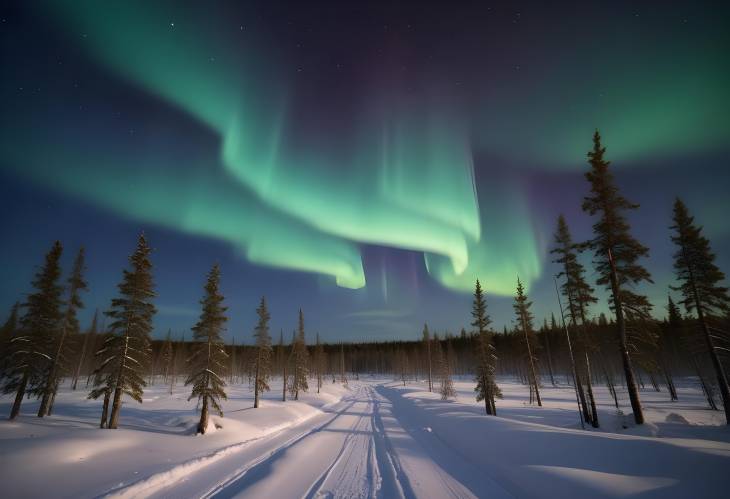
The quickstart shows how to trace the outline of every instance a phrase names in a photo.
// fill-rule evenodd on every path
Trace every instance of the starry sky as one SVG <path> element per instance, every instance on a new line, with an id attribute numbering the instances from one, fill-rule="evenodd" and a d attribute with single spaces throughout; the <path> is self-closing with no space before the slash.
<path id="1" fill-rule="evenodd" d="M 642 208 L 630 216 L 636 236 L 652 250 L 646 263 L 656 283 L 645 288 L 661 318 L 672 277 L 669 232 L 672 199 L 680 194 L 710 236 L 721 267 L 730 272 L 730 29 L 730 9 L 716 2 L 479 2 L 469 6 L 451 2 L 215 2 L 68 1 L 4 2 L 0 10 L 0 226 L 0 316 L 27 292 L 34 271 L 55 238 L 64 242 L 66 269 L 80 245 L 86 247 L 89 287 L 82 319 L 107 308 L 138 233 L 144 230 L 152 246 L 157 292 L 156 336 L 186 333 L 195 322 L 205 273 L 215 261 L 222 265 L 222 289 L 231 310 L 227 339 L 250 342 L 259 296 L 268 297 L 274 330 L 292 330 L 301 306 L 309 329 L 329 341 L 416 338 L 425 320 L 436 331 L 467 329 L 474 279 L 482 280 L 495 327 L 512 326 L 511 299 L 518 275 L 528 289 L 538 319 L 558 311 L 552 277 L 558 271 L 548 256 L 557 214 L 564 213 L 577 240 L 589 238 L 591 221 L 580 209 L 592 132 L 600 129 L 621 190 Z M 604 299 L 592 312 L 607 310 Z"/>

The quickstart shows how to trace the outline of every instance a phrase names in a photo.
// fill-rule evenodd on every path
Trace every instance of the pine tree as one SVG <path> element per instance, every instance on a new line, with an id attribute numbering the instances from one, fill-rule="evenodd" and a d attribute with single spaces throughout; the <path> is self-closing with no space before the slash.
<path id="1" fill-rule="evenodd" d="M 567 299 L 569 323 L 576 329 L 580 329 L 579 344 L 582 353 L 581 358 L 590 405 L 590 413 L 588 407 L 583 390 L 583 380 L 579 370 L 576 370 L 576 382 L 585 420 L 591 423 L 594 428 L 599 428 L 599 424 L 596 405 L 592 387 L 591 372 L 589 354 L 588 322 L 587 318 L 589 305 L 598 302 L 594 295 L 594 290 L 585 279 L 585 269 L 578 259 L 578 254 L 582 250 L 582 246 L 573 242 L 566 220 L 562 214 L 558 218 L 557 230 L 554 236 L 555 246 L 550 252 L 557 257 L 553 261 L 562 267 L 556 278 L 565 278 L 565 282 L 560 287 L 562 294 Z"/>
<path id="2" fill-rule="evenodd" d="M 48 352 L 63 317 L 61 309 L 63 304 L 62 297 L 63 288 L 59 282 L 61 271 L 59 262 L 62 252 L 61 242 L 56 241 L 45 257 L 45 264 L 36 275 L 32 284 L 36 291 L 28 296 L 27 302 L 22 305 L 26 311 L 21 320 L 19 332 L 12 337 L 7 367 L 5 373 L 6 378 L 3 387 L 4 393 L 16 392 L 15 398 L 10 415 L 11 420 L 17 416 L 28 387 L 38 386 L 51 360 Z"/>
<path id="3" fill-rule="evenodd" d="M 103 384 L 108 385 L 113 392 L 112 408 L 107 427 L 112 430 L 117 428 L 122 402 L 122 395 L 126 394 L 138 402 L 142 403 L 143 388 L 146 384 L 143 377 L 150 355 L 150 338 L 153 317 L 156 311 L 152 301 L 155 296 L 151 271 L 152 267 L 149 258 L 151 251 L 143 234 L 140 234 L 135 252 L 129 258 L 132 270 L 124 270 L 122 282 L 118 285 L 119 297 L 112 300 L 111 309 L 105 313 L 112 321 L 109 327 L 110 335 L 101 352 L 106 358 L 99 367 L 105 374 Z"/>
<path id="4" fill-rule="evenodd" d="M 297 401 L 300 391 L 308 391 L 308 384 L 307 380 L 308 374 L 308 370 L 307 366 L 308 360 L 308 353 L 306 345 L 304 326 L 304 320 L 302 311 L 300 308 L 299 313 L 298 328 L 296 337 L 293 343 L 292 351 L 293 369 L 292 384 L 289 389 L 292 396 Z"/>
<path id="5" fill-rule="evenodd" d="M 447 358 L 443 351 L 439 338 L 435 334 L 434 338 L 435 356 L 437 366 L 437 370 L 439 382 L 439 392 L 442 400 L 447 400 L 456 396 L 456 392 L 454 388 L 451 376 L 451 369 Z"/>
<path id="6" fill-rule="evenodd" d="M 428 386 L 429 392 L 432 392 L 433 385 L 432 380 L 432 366 L 431 343 L 430 334 L 427 323 L 424 323 L 424 328 L 422 334 L 423 341 L 425 348 L 427 368 L 428 368 Z"/>
<path id="7" fill-rule="evenodd" d="M 618 329 L 620 353 L 630 400 L 636 424 L 643 424 L 644 419 L 628 345 L 626 320 L 639 319 L 648 316 L 651 306 L 646 297 L 628 289 L 643 282 L 652 282 L 649 272 L 638 263 L 639 259 L 648 255 L 648 249 L 632 236 L 625 212 L 636 209 L 638 205 L 630 202 L 619 193 L 612 174 L 608 168 L 610 162 L 604 159 L 605 149 L 601 144 L 600 133 L 596 131 L 593 138 L 593 149 L 588 154 L 591 169 L 585 175 L 591 186 L 591 195 L 584 198 L 582 209 L 592 216 L 598 216 L 598 220 L 593 226 L 594 238 L 586 243 L 595 253 L 594 265 L 599 277 L 596 284 L 607 287 L 611 294 L 612 308 L 616 316 L 616 325 Z"/>
<path id="8" fill-rule="evenodd" d="M 37 417 L 43 417 L 51 414 L 53 404 L 60 380 L 67 368 L 68 337 L 78 335 L 79 329 L 79 323 L 77 317 L 77 310 L 84 307 L 79 293 L 89 287 L 83 277 L 84 268 L 84 250 L 82 246 L 77 255 L 71 274 L 68 280 L 68 298 L 61 328 L 53 340 L 50 353 L 51 357 L 44 377 L 35 391 L 42 397 Z"/>
<path id="9" fill-rule="evenodd" d="M 485 402 L 485 410 L 488 415 L 496 415 L 495 397 L 501 398 L 502 394 L 494 379 L 496 359 L 496 352 L 492 340 L 492 334 L 489 328 L 491 320 L 486 311 L 486 305 L 480 283 L 477 278 L 475 288 L 472 312 L 473 321 L 471 325 L 475 328 L 478 335 L 476 362 L 476 400 Z"/>
<path id="10" fill-rule="evenodd" d="M 537 375 L 535 364 L 536 358 L 533 351 L 535 343 L 535 336 L 532 324 L 533 319 L 530 310 L 532 303 L 528 301 L 528 298 L 524 291 L 524 287 L 518 277 L 517 284 L 515 302 L 513 306 L 520 329 L 524 339 L 526 349 L 529 373 L 529 382 L 531 386 L 531 394 L 533 389 L 539 406 L 542 406 L 539 390 L 539 381 Z"/>
<path id="11" fill-rule="evenodd" d="M 702 227 L 696 225 L 686 206 L 680 199 L 676 199 L 674 206 L 673 223 L 671 227 L 674 231 L 671 240 L 679 248 L 674 256 L 674 269 L 680 285 L 674 288 L 682 293 L 681 303 L 689 313 L 695 313 L 713 366 L 722 398 L 727 424 L 730 424 L 730 392 L 726 373 L 720 360 L 716 343 L 722 333 L 713 323 L 713 319 L 717 320 L 730 310 L 730 298 L 727 287 L 720 285 L 725 279 L 725 274 L 714 264 L 715 256 L 711 249 L 709 240 L 702 234 Z"/>
<path id="12" fill-rule="evenodd" d="M 255 394 L 254 403 L 254 408 L 259 408 L 259 397 L 261 392 L 270 390 L 268 383 L 270 374 L 271 342 L 268 323 L 270 318 L 266 305 L 265 299 L 263 296 L 259 306 L 256 310 L 258 317 L 258 322 L 254 334 L 256 349 L 254 390 Z"/>
<path id="13" fill-rule="evenodd" d="M 223 306 L 224 298 L 219 291 L 220 271 L 219 267 L 216 263 L 209 272 L 204 289 L 204 295 L 200 302 L 202 309 L 198 322 L 192 329 L 193 333 L 194 349 L 188 361 L 191 371 L 185 383 L 186 387 L 192 384 L 193 388 L 188 400 L 195 398 L 202 402 L 201 415 L 196 433 L 205 434 L 208 428 L 209 404 L 223 418 L 223 413 L 220 403 L 221 399 L 228 399 L 224 389 L 226 385 L 224 380 L 227 356 L 222 338 L 227 318 L 225 314 L 227 307 Z"/>

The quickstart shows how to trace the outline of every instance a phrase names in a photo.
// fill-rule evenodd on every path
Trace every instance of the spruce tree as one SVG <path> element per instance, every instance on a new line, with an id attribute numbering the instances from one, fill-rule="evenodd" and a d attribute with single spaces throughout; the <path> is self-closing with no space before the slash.
<path id="1" fill-rule="evenodd" d="M 76 311 L 84 306 L 79 293 L 88 287 L 83 275 L 85 269 L 84 262 L 84 250 L 82 246 L 79 251 L 75 260 L 71 274 L 67 280 L 68 299 L 65 303 L 66 307 L 60 330 L 53 339 L 50 353 L 51 357 L 44 376 L 36 391 L 41 397 L 41 402 L 37 416 L 42 417 L 51 414 L 53 402 L 61 379 L 67 369 L 68 337 L 79 335 L 79 324 Z"/>
<path id="2" fill-rule="evenodd" d="M 432 378 L 432 366 L 431 343 L 430 333 L 428 327 L 428 326 L 425 322 L 422 334 L 422 340 L 424 344 L 426 357 L 426 361 L 428 372 L 428 386 L 429 392 L 432 392 L 433 387 Z"/>
<path id="3" fill-rule="evenodd" d="M 152 301 L 155 296 L 149 257 L 151 251 L 144 234 L 140 234 L 135 252 L 129 258 L 131 269 L 123 271 L 123 281 L 118 285 L 119 297 L 112 299 L 111 309 L 105 313 L 111 320 L 109 327 L 110 336 L 106 342 L 101 353 L 106 356 L 100 367 L 102 372 L 103 384 L 113 391 L 112 407 L 107 428 L 116 430 L 122 403 L 122 396 L 125 394 L 142 404 L 143 389 L 146 384 L 142 376 L 149 362 L 150 350 L 150 336 L 153 318 L 156 311 Z"/>
<path id="4" fill-rule="evenodd" d="M 270 374 L 271 342 L 268 323 L 271 318 L 266 306 L 265 298 L 262 296 L 259 307 L 256 310 L 258 321 L 254 333 L 254 337 L 256 349 L 254 390 L 255 394 L 254 401 L 254 408 L 259 408 L 259 397 L 261 392 L 270 390 L 268 383 Z"/>
<path id="5" fill-rule="evenodd" d="M 486 311 L 486 305 L 480 283 L 477 278 L 475 288 L 472 312 L 472 324 L 478 336 L 477 344 L 475 380 L 477 384 L 475 388 L 477 402 L 484 400 L 487 415 L 496 415 L 495 398 L 501 398 L 502 394 L 494 379 L 496 360 L 496 351 L 492 342 L 492 334 L 489 328 L 491 320 Z"/>
<path id="6" fill-rule="evenodd" d="M 226 385 L 225 380 L 226 361 L 227 357 L 222 337 L 227 319 L 225 314 L 227 307 L 223 306 L 224 298 L 219 291 L 220 273 L 219 265 L 215 264 L 209 272 L 204 289 L 204 295 L 200 302 L 201 306 L 201 313 L 198 321 L 192 329 L 194 346 L 193 351 L 188 361 L 191 371 L 184 385 L 192 385 L 192 391 L 188 400 L 195 398 L 202 402 L 201 415 L 196 433 L 205 434 L 207 430 L 210 405 L 223 418 L 223 413 L 220 403 L 222 399 L 228 399 L 224 389 Z"/>
<path id="7" fill-rule="evenodd" d="M 643 424 L 644 418 L 629 350 L 627 335 L 627 320 L 638 319 L 648 316 L 651 306 L 646 297 L 635 292 L 631 288 L 643 282 L 652 282 L 649 272 L 638 263 L 639 259 L 648 255 L 648 249 L 631 235 L 630 227 L 625 215 L 627 211 L 638 209 L 638 205 L 629 201 L 620 194 L 609 169 L 610 162 L 604 159 L 605 149 L 602 145 L 600 134 L 596 131 L 593 138 L 593 149 L 587 154 L 591 168 L 585 175 L 591 186 L 590 195 L 583 200 L 582 209 L 589 214 L 599 218 L 593 226 L 594 238 L 587 243 L 594 253 L 594 265 L 598 275 L 597 284 L 606 287 L 611 293 L 611 304 L 616 317 L 620 353 L 628 392 L 636 424 Z"/>
<path id="8" fill-rule="evenodd" d="M 307 380 L 308 374 L 308 353 L 306 344 L 303 313 L 300 308 L 299 313 L 298 327 L 296 336 L 293 342 L 292 351 L 293 370 L 292 381 L 292 385 L 289 387 L 290 393 L 297 401 L 300 391 L 308 391 L 308 384 Z"/>
<path id="9" fill-rule="evenodd" d="M 583 378 L 579 370 L 576 371 L 576 382 L 585 420 L 591 423 L 594 428 L 599 428 L 599 424 L 596 405 L 592 387 L 591 372 L 589 357 L 589 351 L 591 347 L 588 334 L 588 322 L 587 318 L 590 305 L 597 302 L 594 294 L 594 290 L 585 279 L 585 269 L 578 259 L 582 246 L 573 242 L 566 220 L 562 214 L 558 217 L 557 229 L 554 236 L 555 246 L 550 253 L 557 256 L 553 262 L 561 265 L 561 271 L 557 274 L 556 279 L 566 279 L 560 287 L 561 292 L 567 301 L 569 322 L 574 328 L 580 330 L 579 341 L 579 358 L 583 360 L 582 364 L 590 405 L 590 412 L 586 402 L 583 387 Z"/>
<path id="10" fill-rule="evenodd" d="M 539 382 L 535 365 L 536 357 L 534 352 L 535 344 L 535 336 L 532 323 L 533 319 L 530 309 L 532 302 L 529 302 L 523 286 L 518 277 L 516 291 L 515 302 L 513 306 L 516 316 L 525 344 L 529 374 L 529 382 L 531 386 L 531 391 L 534 390 L 538 406 L 542 406 L 539 390 Z"/>
<path id="11" fill-rule="evenodd" d="M 24 397 L 29 387 L 38 387 L 52 359 L 48 353 L 59 328 L 63 315 L 61 308 L 63 304 L 62 297 L 63 288 L 59 281 L 61 275 L 60 260 L 62 253 L 61 243 L 57 240 L 45 257 L 45 263 L 32 282 L 35 292 L 29 295 L 23 306 L 26 310 L 20 322 L 20 330 L 12 338 L 3 388 L 4 393 L 16 392 L 10 415 L 12 421 L 18 414 Z"/>
<path id="12" fill-rule="evenodd" d="M 725 275 L 715 264 L 715 255 L 712 251 L 709 240 L 702 234 L 702 227 L 696 225 L 686 206 L 680 199 L 676 199 L 674 206 L 673 223 L 671 229 L 675 231 L 670 240 L 679 248 L 674 256 L 674 268 L 679 284 L 675 289 L 681 292 L 683 298 L 680 302 L 689 313 L 695 313 L 710 357 L 722 398 L 727 424 L 730 424 L 730 393 L 726 374 L 718 354 L 717 340 L 722 331 L 714 324 L 730 311 L 730 298 L 727 287 L 720 285 L 725 279 Z"/>

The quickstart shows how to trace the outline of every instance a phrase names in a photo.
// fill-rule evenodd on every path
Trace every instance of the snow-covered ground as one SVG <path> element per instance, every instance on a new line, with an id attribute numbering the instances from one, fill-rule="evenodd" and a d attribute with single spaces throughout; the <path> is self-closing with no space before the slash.
<path id="1" fill-rule="evenodd" d="M 669 402 L 666 392 L 641 391 L 648 424 L 634 428 L 630 417 L 617 412 L 605 387 L 596 387 L 602 429 L 581 430 L 573 391 L 569 386 L 542 388 L 543 408 L 527 404 L 527 388 L 509 380 L 499 380 L 505 397 L 497 402 L 498 417 L 485 417 L 483 405 L 474 401 L 472 381 L 456 381 L 457 400 L 443 402 L 422 383 L 401 383 L 364 377 L 346 387 L 327 382 L 322 394 L 306 393 L 299 402 L 280 402 L 280 383 L 274 382 L 260 409 L 252 409 L 252 394 L 246 385 L 230 387 L 225 418 L 213 418 L 219 428 L 204 436 L 193 436 L 196 420 L 195 401 L 187 402 L 188 390 L 178 385 L 171 397 L 168 386 L 159 385 L 146 389 L 144 403 L 125 402 L 118 430 L 98 430 L 101 402 L 85 400 L 85 392 L 62 388 L 52 417 L 36 418 L 37 402 L 25 400 L 21 416 L 15 422 L 0 421 L 0 480 L 2 497 L 94 497 L 108 495 L 120 497 L 452 497 L 727 497 L 730 486 L 730 432 L 720 412 L 707 410 L 701 392 L 689 381 L 680 384 L 678 402 Z M 8 414 L 12 398 L 0 397 L 0 414 Z"/>

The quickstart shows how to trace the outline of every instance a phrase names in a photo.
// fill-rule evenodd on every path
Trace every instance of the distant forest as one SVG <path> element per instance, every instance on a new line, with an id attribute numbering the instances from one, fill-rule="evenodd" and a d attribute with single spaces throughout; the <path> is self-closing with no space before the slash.
<path id="1" fill-rule="evenodd" d="M 253 345 L 224 345 L 222 338 L 228 313 L 219 290 L 220 268 L 212 266 L 202 293 L 200 315 L 187 342 L 168 334 L 164 340 L 150 339 L 155 308 L 154 273 L 145 236 L 141 235 L 104 318 L 95 315 L 91 326 L 82 329 L 76 316 L 87 290 L 83 248 L 79 252 L 70 273 L 63 279 L 59 262 L 63 249 L 60 241 L 53 244 L 32 282 L 32 293 L 14 306 L 0 331 L 0 379 L 4 392 L 15 395 L 10 418 L 16 418 L 25 397 L 40 398 L 39 418 L 51 414 L 59 384 L 68 379 L 73 390 L 87 390 L 91 399 L 101 399 L 100 428 L 117 428 L 124 395 L 141 403 L 145 386 L 152 383 L 185 384 L 200 403 L 201 417 L 198 432 L 206 432 L 209 411 L 222 415 L 227 385 L 247 383 L 255 393 L 254 407 L 258 407 L 260 394 L 269 390 L 269 379 L 279 377 L 283 380 L 282 399 L 297 399 L 301 391 L 319 390 L 324 383 L 344 383 L 365 376 L 389 376 L 403 383 L 427 380 L 429 389 L 446 399 L 455 396 L 452 376 L 474 379 L 476 400 L 484 402 L 486 415 L 496 414 L 500 375 L 516 378 L 529 387 L 529 402 L 541 405 L 540 388 L 546 384 L 573 386 L 584 421 L 596 427 L 600 426 L 592 387 L 605 384 L 619 409 L 619 391 L 628 393 L 636 425 L 644 422 L 639 390 L 665 391 L 671 401 L 679 398 L 673 382 L 676 376 L 692 376 L 700 384 L 710 409 L 723 411 L 730 422 L 730 396 L 727 379 L 730 323 L 730 297 L 709 242 L 683 202 L 677 198 L 667 236 L 675 246 L 674 267 L 678 285 L 667 290 L 666 314 L 654 312 L 647 298 L 638 291 L 639 284 L 654 284 L 641 261 L 649 252 L 633 235 L 626 215 L 640 206 L 621 196 L 609 167 L 598 131 L 588 156 L 590 168 L 585 174 L 589 187 L 581 208 L 594 219 L 592 240 L 573 242 L 567 220 L 562 215 L 557 219 L 551 255 L 562 271 L 555 278 L 561 313 L 536 323 L 528 295 L 518 278 L 515 284 L 515 328 L 493 331 L 480 281 L 475 282 L 469 330 L 438 336 L 424 324 L 422 340 L 325 344 L 305 332 L 305 313 L 300 310 L 296 332 L 272 338 L 265 297 L 259 302 Z M 592 318 L 590 307 L 596 303 L 595 286 L 608 290 L 611 315 Z M 588 282 L 579 254 L 592 253 L 596 282 Z"/>

